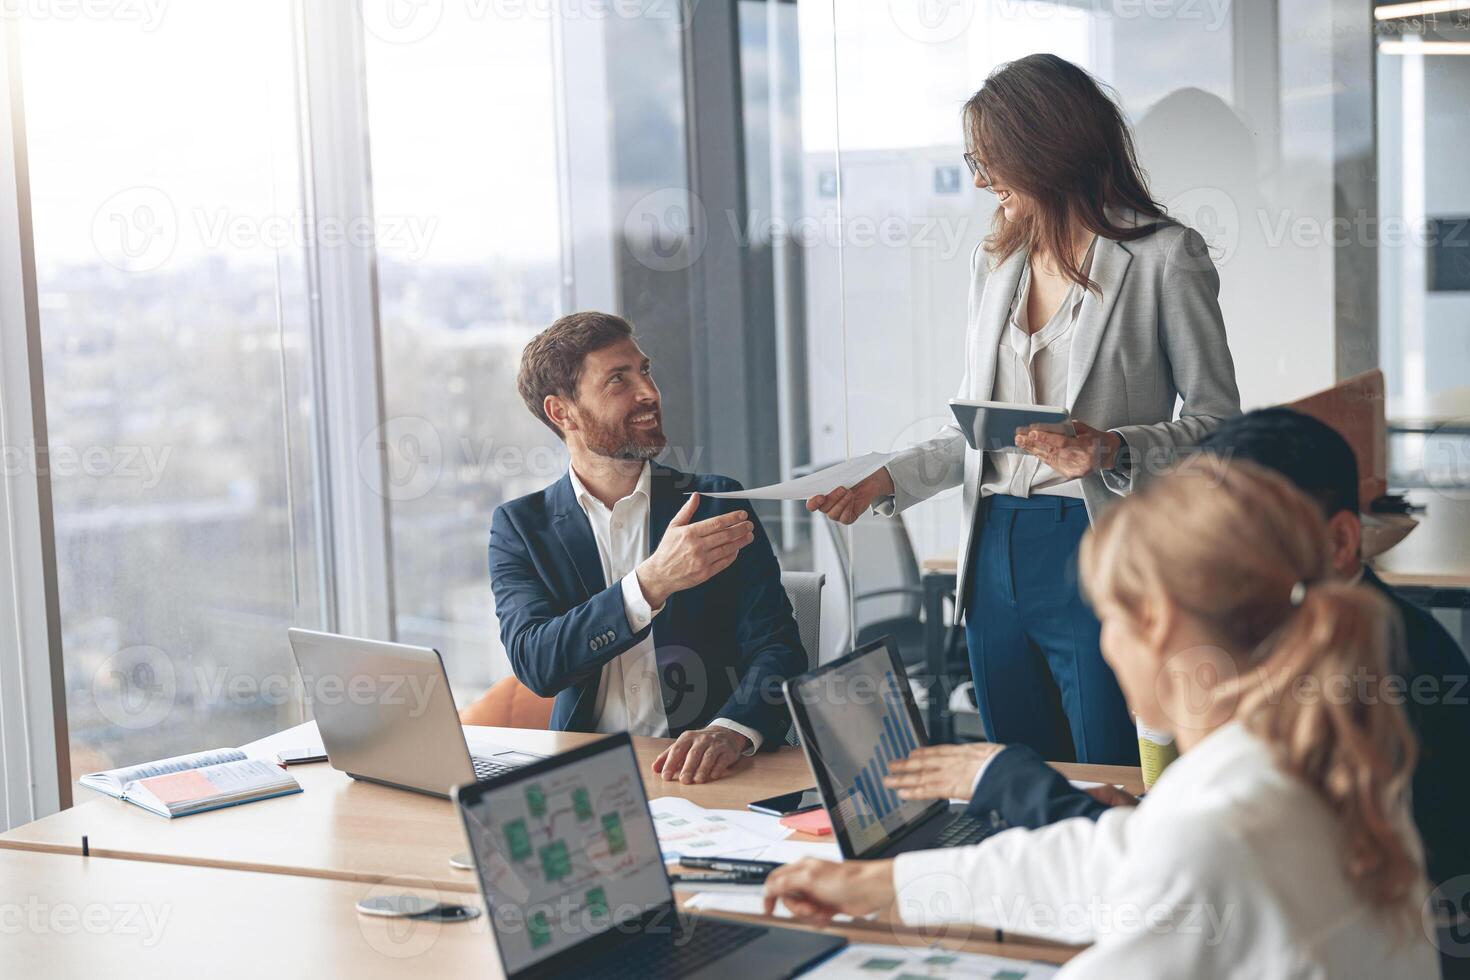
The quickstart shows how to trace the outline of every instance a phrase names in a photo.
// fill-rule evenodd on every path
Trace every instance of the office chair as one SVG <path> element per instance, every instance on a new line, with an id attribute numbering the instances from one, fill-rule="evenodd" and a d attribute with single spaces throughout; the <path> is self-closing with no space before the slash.
<path id="1" fill-rule="evenodd" d="M 807 656 L 807 670 L 813 669 L 819 662 L 820 651 L 822 592 L 825 582 L 825 575 L 817 572 L 782 572 L 781 580 L 793 607 L 802 643 Z M 799 745 L 800 741 L 794 726 L 788 733 L 786 741 L 791 745 Z"/>
<path id="2" fill-rule="evenodd" d="M 890 519 L 863 521 L 851 525 L 852 549 L 848 545 L 848 532 L 836 522 L 824 519 L 844 580 L 849 583 L 853 612 L 854 648 L 884 636 L 891 636 L 907 669 L 924 665 L 923 589 L 919 564 L 901 515 Z"/>

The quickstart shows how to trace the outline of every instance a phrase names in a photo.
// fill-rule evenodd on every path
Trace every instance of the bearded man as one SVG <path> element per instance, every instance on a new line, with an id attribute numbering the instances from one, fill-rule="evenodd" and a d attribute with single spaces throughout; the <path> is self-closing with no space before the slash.
<path id="1" fill-rule="evenodd" d="M 774 553 L 758 518 L 740 501 L 707 498 L 702 494 L 742 489 L 732 478 L 678 472 L 653 461 L 668 443 L 662 429 L 660 393 L 630 323 L 616 315 L 587 311 L 563 316 L 529 343 L 522 356 L 517 387 L 528 409 L 565 441 L 571 461 L 567 474 L 545 489 L 498 506 L 492 521 L 488 563 L 502 640 L 517 678 L 541 697 L 554 697 L 551 726 L 559 730 L 618 732 L 676 738 L 652 765 L 663 778 L 691 784 L 719 779 L 754 751 L 780 746 L 790 726 L 780 684 L 806 669 L 807 659 Z"/>

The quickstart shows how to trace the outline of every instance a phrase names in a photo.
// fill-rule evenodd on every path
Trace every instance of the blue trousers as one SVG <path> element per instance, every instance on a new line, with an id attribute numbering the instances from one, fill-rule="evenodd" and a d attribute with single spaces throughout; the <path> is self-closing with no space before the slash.
<path id="1" fill-rule="evenodd" d="M 1052 496 L 1016 497 L 997 494 L 980 501 L 965 600 L 966 632 L 977 703 L 987 738 L 998 743 L 1024 743 L 1047 760 L 1137 766 L 1139 761 L 1135 727 L 1114 674 L 1102 657 L 1099 644 L 1100 624 L 1079 594 L 1076 557 L 1081 539 L 1090 524 L 1082 499 Z"/>

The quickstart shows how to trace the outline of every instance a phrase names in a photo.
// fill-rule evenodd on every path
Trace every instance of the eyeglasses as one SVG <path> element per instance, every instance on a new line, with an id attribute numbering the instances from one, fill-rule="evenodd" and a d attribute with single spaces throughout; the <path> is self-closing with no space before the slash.
<path id="1" fill-rule="evenodd" d="M 962 156 L 972 176 L 979 176 L 985 185 L 989 186 L 992 182 L 990 174 L 974 155 L 969 152 L 964 152 Z"/>

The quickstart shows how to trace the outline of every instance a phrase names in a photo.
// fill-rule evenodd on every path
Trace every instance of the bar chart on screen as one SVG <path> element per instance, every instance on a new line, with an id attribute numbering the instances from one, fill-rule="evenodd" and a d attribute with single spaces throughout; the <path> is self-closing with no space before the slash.
<path id="1" fill-rule="evenodd" d="M 883 674 L 879 690 L 884 709 L 881 719 L 881 729 L 866 761 L 856 774 L 848 800 L 851 807 L 851 819 L 856 820 L 859 831 L 865 829 L 872 823 L 881 822 L 891 813 L 900 808 L 901 802 L 896 793 L 884 786 L 883 781 L 893 761 L 906 757 L 918 744 L 895 675 L 890 671 Z"/>

